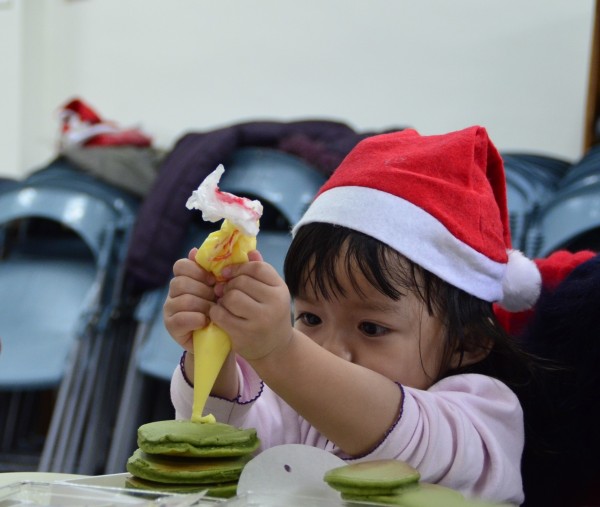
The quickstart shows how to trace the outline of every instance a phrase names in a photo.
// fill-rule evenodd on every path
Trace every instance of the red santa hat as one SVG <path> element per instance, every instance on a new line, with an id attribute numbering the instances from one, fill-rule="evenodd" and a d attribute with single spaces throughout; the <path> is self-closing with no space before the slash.
<path id="1" fill-rule="evenodd" d="M 359 143 L 348 155 L 321 189 L 305 214 L 294 228 L 313 222 L 321 222 L 344 226 L 376 238 L 427 270 L 449 283 L 483 300 L 497 302 L 511 312 L 532 307 L 540 294 L 541 278 L 535 263 L 511 247 L 504 169 L 502 160 L 483 127 L 474 126 L 463 130 L 442 135 L 423 136 L 412 129 L 370 137 Z"/>
<path id="2" fill-rule="evenodd" d="M 60 135 L 60 148 L 64 149 L 72 146 L 83 145 L 87 147 L 110 146 L 124 146 L 149 147 L 152 142 L 151 138 L 138 129 L 125 129 L 118 126 L 114 122 L 103 120 L 97 112 L 81 99 L 75 98 L 62 106 L 59 115 L 61 124 Z"/>

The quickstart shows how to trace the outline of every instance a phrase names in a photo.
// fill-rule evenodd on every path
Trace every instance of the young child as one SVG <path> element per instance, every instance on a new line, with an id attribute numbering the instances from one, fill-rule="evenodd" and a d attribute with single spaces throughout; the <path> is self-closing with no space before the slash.
<path id="1" fill-rule="evenodd" d="M 497 301 L 512 311 L 530 307 L 539 295 L 540 275 L 534 263 L 511 248 L 502 159 L 481 126 L 444 135 L 422 136 L 411 130 L 370 137 L 358 144 L 326 183 L 293 231 L 294 237 L 285 262 L 285 281 L 255 251 L 249 263 L 231 266 L 224 273 L 227 281 L 219 283 L 193 261 L 195 251 L 177 262 L 163 314 L 167 330 L 186 351 L 172 381 L 172 398 L 178 419 L 191 417 L 193 365 L 192 331 L 213 321 L 230 334 L 233 349 L 217 380 L 206 409 L 221 421 L 238 426 L 257 428 L 263 449 L 288 442 L 320 447 L 348 460 L 392 458 L 406 461 L 419 470 L 423 481 L 438 483 L 482 499 L 519 504 L 524 501 L 520 465 L 524 437 L 523 412 L 510 386 L 528 381 L 528 357 L 519 351 L 497 322 L 491 304 Z M 293 325 L 290 321 L 290 294 L 293 299 Z"/>

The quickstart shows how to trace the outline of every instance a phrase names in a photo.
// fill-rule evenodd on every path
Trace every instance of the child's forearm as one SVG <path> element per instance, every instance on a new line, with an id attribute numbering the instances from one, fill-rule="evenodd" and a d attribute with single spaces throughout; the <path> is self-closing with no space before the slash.
<path id="1" fill-rule="evenodd" d="M 235 353 L 230 353 L 227 358 L 212 388 L 211 395 L 218 396 L 227 399 L 234 399 L 238 394 L 239 383 L 235 358 Z M 184 359 L 184 365 L 186 376 L 191 381 L 194 377 L 194 354 L 188 352 Z"/>
<path id="2" fill-rule="evenodd" d="M 266 384 L 333 443 L 350 455 L 358 455 L 368 451 L 381 441 L 398 416 L 401 399 L 401 391 L 395 383 L 382 375 L 344 360 L 325 350 L 303 334 L 294 329 L 293 337 L 285 345 L 251 364 Z"/>

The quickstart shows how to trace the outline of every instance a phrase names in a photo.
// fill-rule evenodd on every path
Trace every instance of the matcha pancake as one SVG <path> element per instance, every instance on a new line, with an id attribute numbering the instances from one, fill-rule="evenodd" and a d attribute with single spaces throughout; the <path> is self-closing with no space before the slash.
<path id="1" fill-rule="evenodd" d="M 350 495 L 342 492 L 342 499 L 351 501 L 353 500 L 378 503 L 406 507 L 466 507 L 468 504 L 462 494 L 452 489 L 440 485 L 427 483 L 423 483 L 403 488 L 393 495 Z"/>
<path id="2" fill-rule="evenodd" d="M 419 471 L 403 461 L 388 459 L 389 460 L 379 460 L 349 464 L 329 470 L 324 476 L 324 480 L 330 486 L 344 494 L 355 495 L 392 495 L 404 488 L 417 485 L 420 478 Z"/>
<path id="3" fill-rule="evenodd" d="M 193 493 L 203 491 L 207 491 L 206 496 L 218 498 L 229 498 L 236 495 L 237 487 L 237 482 L 233 482 L 217 484 L 168 484 L 151 481 L 133 476 L 125 479 L 125 486 L 132 489 L 147 490 L 168 493 L 177 493 L 182 494 Z"/>
<path id="4" fill-rule="evenodd" d="M 411 485 L 400 486 L 392 488 L 371 487 L 367 486 L 364 487 L 341 485 L 334 487 L 341 494 L 344 499 L 363 499 L 367 497 L 372 498 L 384 496 L 393 496 L 398 495 L 409 489 L 415 488 L 417 484 L 409 484 Z"/>
<path id="5" fill-rule="evenodd" d="M 257 449 L 259 444 L 255 429 L 239 429 L 227 424 L 217 423 L 202 423 L 185 420 L 166 420 L 148 423 L 138 427 L 138 447 L 148 454 L 168 455 L 194 457 L 222 457 L 243 456 L 251 453 Z"/>
<path id="6" fill-rule="evenodd" d="M 232 482 L 237 481 L 244 466 L 249 460 L 251 456 L 227 458 L 185 458 L 169 456 L 150 455 L 138 448 L 128 460 L 126 466 L 128 472 L 136 477 L 161 483 L 180 484 L 208 484 Z"/>

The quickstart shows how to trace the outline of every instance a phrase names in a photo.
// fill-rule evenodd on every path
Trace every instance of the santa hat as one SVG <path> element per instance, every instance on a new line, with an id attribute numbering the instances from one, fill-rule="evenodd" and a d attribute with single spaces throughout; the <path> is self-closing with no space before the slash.
<path id="1" fill-rule="evenodd" d="M 60 133 L 60 148 L 64 149 L 74 146 L 83 145 L 87 147 L 110 146 L 126 146 L 147 147 L 151 145 L 152 139 L 138 129 L 121 128 L 114 122 L 103 120 L 97 112 L 81 99 L 76 98 L 71 100 L 61 107 L 59 114 L 61 124 Z"/>
<path id="2" fill-rule="evenodd" d="M 535 263 L 511 247 L 505 180 L 502 159 L 483 128 L 476 126 L 443 135 L 423 136 L 412 129 L 370 137 L 359 143 L 348 155 L 321 189 L 293 231 L 310 222 L 321 222 L 344 226 L 376 238 L 435 275 L 470 294 L 489 302 L 497 302 L 510 311 L 522 310 L 531 307 L 540 295 L 541 277 Z"/>

